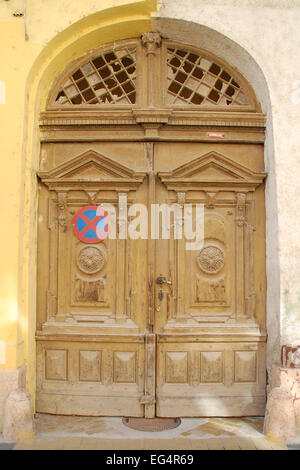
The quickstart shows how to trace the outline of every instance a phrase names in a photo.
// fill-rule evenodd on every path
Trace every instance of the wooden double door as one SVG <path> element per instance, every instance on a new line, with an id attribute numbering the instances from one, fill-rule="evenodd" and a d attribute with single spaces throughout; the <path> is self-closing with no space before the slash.
<path id="1" fill-rule="evenodd" d="M 262 146 L 252 144 L 165 142 L 49 142 L 43 144 L 40 180 L 39 213 L 37 330 L 37 411 L 46 413 L 111 416 L 245 416 L 264 414 L 265 398 L 265 244 L 264 173 Z M 111 224 L 109 236 L 99 243 L 89 244 L 77 238 L 73 229 L 74 215 L 84 206 L 111 207 Z M 197 209 L 202 232 L 196 245 L 188 234 L 195 229 Z"/>

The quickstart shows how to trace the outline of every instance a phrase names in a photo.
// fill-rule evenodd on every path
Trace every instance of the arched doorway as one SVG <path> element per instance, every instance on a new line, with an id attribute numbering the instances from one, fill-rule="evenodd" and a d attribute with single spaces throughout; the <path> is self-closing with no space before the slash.
<path id="1" fill-rule="evenodd" d="M 264 139 L 264 118 L 251 87 L 241 75 L 223 60 L 197 48 L 163 39 L 156 33 L 146 33 L 142 38 L 119 42 L 91 52 L 67 67 L 53 86 L 46 111 L 41 116 L 42 149 L 41 154 L 39 215 L 37 341 L 37 411 L 64 414 L 134 416 L 235 416 L 264 414 L 265 396 L 265 232 L 263 143 Z M 97 207 L 108 203 L 116 212 L 116 235 L 96 244 L 80 240 L 75 236 L 72 225 L 75 213 L 84 206 Z M 193 211 L 196 204 L 204 208 L 204 244 L 196 250 L 186 250 L 187 239 L 174 236 L 177 230 L 185 233 L 185 209 Z M 171 215 L 170 236 L 151 237 L 151 207 L 179 208 Z M 131 210 L 133 203 L 147 211 L 148 235 L 141 238 L 128 237 L 126 228 L 137 214 Z"/>

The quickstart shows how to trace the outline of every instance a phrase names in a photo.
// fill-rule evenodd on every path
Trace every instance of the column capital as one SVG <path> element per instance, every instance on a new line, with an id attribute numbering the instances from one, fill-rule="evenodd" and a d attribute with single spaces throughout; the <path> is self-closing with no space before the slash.
<path id="1" fill-rule="evenodd" d="M 158 47 L 160 47 L 161 41 L 161 37 L 159 33 L 157 32 L 147 32 L 142 35 L 141 40 L 146 49 L 146 54 L 155 54 Z"/>

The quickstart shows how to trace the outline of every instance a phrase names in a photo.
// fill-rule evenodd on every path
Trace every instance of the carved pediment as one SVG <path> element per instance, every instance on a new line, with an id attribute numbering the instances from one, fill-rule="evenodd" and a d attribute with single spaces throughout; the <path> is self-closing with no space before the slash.
<path id="1" fill-rule="evenodd" d="M 261 183 L 266 176 L 266 173 L 262 173 L 255 172 L 244 166 L 216 152 L 210 152 L 176 168 L 168 172 L 159 172 L 159 176 L 162 182 L 166 185 L 169 190 L 173 189 L 178 190 L 179 188 L 185 190 L 200 189 L 200 187 L 228 187 L 232 186 L 238 189 L 244 186 L 248 186 L 249 188 L 254 188 Z"/>
<path id="2" fill-rule="evenodd" d="M 142 182 L 146 174 L 143 172 L 137 172 L 107 157 L 92 150 L 86 152 L 63 163 L 48 171 L 41 171 L 37 174 L 45 184 L 53 189 L 57 187 L 61 189 L 63 187 L 66 189 L 75 186 L 97 186 L 99 190 L 99 184 L 108 189 L 114 189 L 118 188 L 123 189 L 129 189 L 134 188 Z"/>

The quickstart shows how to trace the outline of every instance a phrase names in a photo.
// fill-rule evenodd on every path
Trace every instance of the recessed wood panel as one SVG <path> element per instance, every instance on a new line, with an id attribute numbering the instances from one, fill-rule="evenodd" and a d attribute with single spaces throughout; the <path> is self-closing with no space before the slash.
<path id="1" fill-rule="evenodd" d="M 67 380 L 67 357 L 68 355 L 66 350 L 58 350 L 53 349 L 45 351 L 45 376 L 46 380 Z"/>
<path id="2" fill-rule="evenodd" d="M 209 382 L 221 383 L 223 380 L 223 352 L 201 352 L 201 363 L 200 367 L 201 375 L 201 382 L 206 382 L 211 383 Z"/>
<path id="3" fill-rule="evenodd" d="M 166 352 L 166 382 L 175 383 L 183 383 L 187 382 L 188 372 L 188 352 Z"/>
<path id="4" fill-rule="evenodd" d="M 79 351 L 79 381 L 88 381 L 101 382 L 101 351 L 87 351 Z"/>
<path id="5" fill-rule="evenodd" d="M 257 351 L 235 351 L 235 382 L 256 382 L 257 368 Z"/>
<path id="6" fill-rule="evenodd" d="M 123 382 L 132 383 L 136 382 L 136 352 L 114 352 L 114 382 Z"/>

